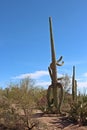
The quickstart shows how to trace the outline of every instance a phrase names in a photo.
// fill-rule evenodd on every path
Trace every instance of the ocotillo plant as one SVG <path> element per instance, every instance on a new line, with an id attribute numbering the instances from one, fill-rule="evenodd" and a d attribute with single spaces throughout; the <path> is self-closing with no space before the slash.
<path id="1" fill-rule="evenodd" d="M 50 16 L 49 19 L 50 30 L 50 34 L 51 48 L 51 55 L 52 61 L 49 67 L 48 68 L 51 79 L 51 84 L 48 88 L 47 98 L 48 100 L 48 105 L 50 108 L 53 103 L 53 107 L 54 105 L 58 113 L 60 112 L 60 109 L 63 98 L 63 88 L 61 84 L 61 83 L 58 82 L 57 74 L 57 70 L 56 66 L 59 65 L 57 66 L 62 66 L 64 62 L 62 60 L 61 64 L 60 62 L 62 59 L 62 55 L 59 59 L 59 60 L 56 61 L 55 51 L 54 47 L 54 43 L 52 29 L 52 20 Z"/>
<path id="2" fill-rule="evenodd" d="M 73 70 L 72 83 L 72 100 L 75 101 L 76 101 L 77 97 L 77 81 L 75 79 L 75 66 L 73 66 Z"/>

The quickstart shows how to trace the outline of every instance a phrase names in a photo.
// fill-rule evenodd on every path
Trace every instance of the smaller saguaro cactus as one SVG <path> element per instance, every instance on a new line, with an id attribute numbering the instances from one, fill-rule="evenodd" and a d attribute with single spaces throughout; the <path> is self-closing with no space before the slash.
<path id="1" fill-rule="evenodd" d="M 73 70 L 72 83 L 72 100 L 75 101 L 77 100 L 77 81 L 75 79 L 75 66 L 73 66 Z"/>

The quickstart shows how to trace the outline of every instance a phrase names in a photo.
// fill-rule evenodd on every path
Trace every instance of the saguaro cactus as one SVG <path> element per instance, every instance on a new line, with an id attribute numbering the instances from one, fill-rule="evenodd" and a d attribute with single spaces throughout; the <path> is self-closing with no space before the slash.
<path id="1" fill-rule="evenodd" d="M 77 97 L 77 81 L 75 79 L 75 66 L 73 66 L 73 70 L 72 83 L 72 100 L 75 101 L 76 101 Z"/>
<path id="2" fill-rule="evenodd" d="M 62 61 L 61 63 L 62 57 L 62 55 L 59 59 L 59 60 L 56 61 L 55 51 L 54 47 L 54 43 L 52 29 L 52 20 L 50 16 L 49 18 L 50 31 L 50 35 L 51 47 L 51 55 L 52 61 L 49 67 L 48 68 L 51 79 L 51 84 L 48 88 L 47 96 L 48 102 L 48 106 L 50 107 L 52 103 L 54 105 L 58 113 L 60 112 L 60 109 L 63 98 L 63 88 L 60 82 L 57 81 L 61 78 L 58 79 L 57 76 L 57 70 L 56 66 L 62 66 L 64 62 Z"/>

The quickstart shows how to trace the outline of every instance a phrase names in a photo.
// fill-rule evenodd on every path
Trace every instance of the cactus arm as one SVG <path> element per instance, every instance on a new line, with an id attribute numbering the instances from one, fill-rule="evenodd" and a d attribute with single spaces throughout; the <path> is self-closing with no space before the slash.
<path id="1" fill-rule="evenodd" d="M 58 81 L 63 79 L 65 77 L 60 77 L 62 78 L 57 78 Z"/>
<path id="2" fill-rule="evenodd" d="M 51 68 L 49 66 L 48 69 L 50 76 L 51 80 L 53 80 Z"/>
<path id="3" fill-rule="evenodd" d="M 48 98 L 47 102 L 48 100 L 48 106 L 50 109 L 51 103 L 52 105 L 53 93 L 53 86 L 51 84 L 48 88 L 47 95 L 47 100 Z"/>
<path id="4" fill-rule="evenodd" d="M 56 64 L 57 66 L 61 66 L 65 63 L 64 62 L 63 60 L 61 63 L 59 63 L 62 59 L 63 57 L 62 56 L 57 60 Z"/>
<path id="5" fill-rule="evenodd" d="M 58 108 L 58 112 L 61 113 L 61 107 L 63 100 L 64 95 L 63 91 L 63 87 L 61 83 L 58 83 L 57 85 L 59 89 L 60 87 L 59 98 L 59 103 Z"/>
<path id="6" fill-rule="evenodd" d="M 63 56 L 59 56 L 61 57 L 56 61 L 59 62 L 62 60 Z"/>
<path id="7" fill-rule="evenodd" d="M 61 64 L 57 62 L 56 64 L 57 66 L 61 66 L 65 63 L 64 62 L 63 60 Z"/>

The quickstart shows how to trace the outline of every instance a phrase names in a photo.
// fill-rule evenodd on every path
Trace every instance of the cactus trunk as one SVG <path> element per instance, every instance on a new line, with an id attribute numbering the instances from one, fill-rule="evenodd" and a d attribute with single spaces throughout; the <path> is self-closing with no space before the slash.
<path id="1" fill-rule="evenodd" d="M 77 100 L 77 81 L 75 79 L 75 66 L 73 66 L 73 70 L 72 83 L 72 100 L 75 101 Z"/>
<path id="2" fill-rule="evenodd" d="M 61 84 L 62 83 L 58 83 L 57 73 L 57 69 L 56 65 L 61 66 L 62 66 L 63 62 L 60 64 L 58 63 L 62 60 L 62 56 L 60 57 L 58 61 L 56 61 L 55 52 L 54 43 L 52 29 L 52 20 L 50 16 L 49 19 L 50 31 L 50 35 L 51 49 L 51 57 L 52 61 L 49 67 L 48 66 L 50 76 L 51 78 L 51 84 L 48 88 L 47 96 L 48 102 L 48 106 L 51 107 L 52 103 L 56 109 L 59 114 L 61 106 L 61 105 L 63 98 L 63 88 Z M 51 96 L 52 94 L 52 98 Z"/>

